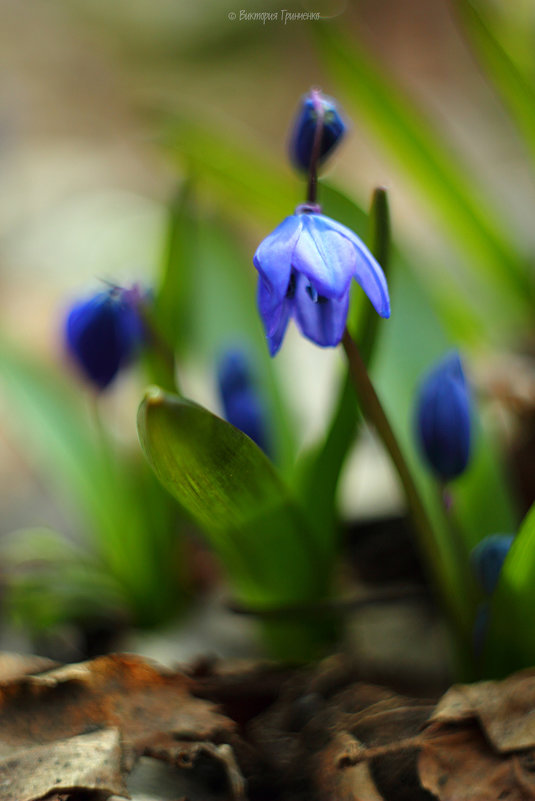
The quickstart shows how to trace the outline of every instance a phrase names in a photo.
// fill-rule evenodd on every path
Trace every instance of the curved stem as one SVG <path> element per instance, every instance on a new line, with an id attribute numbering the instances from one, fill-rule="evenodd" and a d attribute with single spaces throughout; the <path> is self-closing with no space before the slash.
<path id="1" fill-rule="evenodd" d="M 440 552 L 437 546 L 432 524 L 390 423 L 368 374 L 366 366 L 354 341 L 346 328 L 342 342 L 348 361 L 349 372 L 365 417 L 373 424 L 392 460 L 404 490 L 411 515 L 417 528 L 420 532 L 435 576 L 440 577 L 442 573 Z"/>

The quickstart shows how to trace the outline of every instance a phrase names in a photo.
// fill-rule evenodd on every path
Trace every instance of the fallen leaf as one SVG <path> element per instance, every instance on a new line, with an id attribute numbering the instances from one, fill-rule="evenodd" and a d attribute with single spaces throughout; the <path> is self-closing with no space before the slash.
<path id="1" fill-rule="evenodd" d="M 484 732 L 497 751 L 503 752 L 528 748 L 535 748 L 535 670 L 523 670 L 501 681 L 487 681 L 469 685 L 455 685 L 445 693 L 431 718 L 431 722 L 456 723 L 476 718 L 480 723 Z"/>
<path id="2" fill-rule="evenodd" d="M 93 661 L 59 668 L 37 676 L 29 676 L 0 684 L 0 762 L 3 772 L 0 784 L 0 801 L 31 801 L 62 788 L 98 791 L 101 797 L 124 792 L 124 785 L 120 782 L 151 740 L 163 733 L 180 738 L 217 742 L 234 729 L 235 724 L 217 711 L 214 704 L 192 696 L 193 681 L 183 673 L 173 673 L 136 657 L 119 655 L 98 658 Z M 94 760 L 88 760 L 88 774 L 79 767 L 84 760 L 81 754 L 87 743 L 92 743 Z"/>

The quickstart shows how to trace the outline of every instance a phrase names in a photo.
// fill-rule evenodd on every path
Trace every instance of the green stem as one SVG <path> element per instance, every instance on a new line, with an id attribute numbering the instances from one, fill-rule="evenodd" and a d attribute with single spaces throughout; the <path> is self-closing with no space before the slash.
<path id="1" fill-rule="evenodd" d="M 356 344 L 346 328 L 342 342 L 348 361 L 349 372 L 365 417 L 373 424 L 392 460 L 398 474 L 404 490 L 412 518 L 420 534 L 435 576 L 440 578 L 443 573 L 441 566 L 441 558 L 434 534 L 433 527 L 391 425 L 370 379 L 364 362 Z"/>

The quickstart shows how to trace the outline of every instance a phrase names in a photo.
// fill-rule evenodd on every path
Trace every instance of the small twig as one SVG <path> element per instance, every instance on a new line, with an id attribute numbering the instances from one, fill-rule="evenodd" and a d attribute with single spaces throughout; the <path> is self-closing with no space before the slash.
<path id="1" fill-rule="evenodd" d="M 365 595 L 344 599 L 329 599 L 321 601 L 267 608 L 256 608 L 229 600 L 225 605 L 231 611 L 237 614 L 265 619 L 297 618 L 322 615 L 329 616 L 336 614 L 347 614 L 363 608 L 375 605 L 386 604 L 402 600 L 416 599 L 420 600 L 427 596 L 427 592 L 424 587 L 410 586 L 396 586 L 374 591 Z"/>

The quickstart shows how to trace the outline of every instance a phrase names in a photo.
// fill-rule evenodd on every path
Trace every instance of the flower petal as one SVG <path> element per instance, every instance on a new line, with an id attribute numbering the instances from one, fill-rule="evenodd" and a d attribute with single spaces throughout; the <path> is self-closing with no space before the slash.
<path id="1" fill-rule="evenodd" d="M 316 214 L 304 213 L 300 215 L 303 221 L 303 228 L 298 240 L 293 254 L 292 265 L 297 271 L 307 276 L 320 295 L 330 298 L 340 299 L 344 295 L 355 272 L 357 255 L 355 248 L 348 238 L 341 235 L 328 224 L 330 219 Z"/>
<path id="2" fill-rule="evenodd" d="M 322 347 L 335 347 L 341 341 L 345 329 L 349 303 L 349 287 L 341 299 L 326 298 L 320 295 L 314 301 L 315 293 L 309 291 L 308 279 L 304 275 L 299 275 L 297 283 L 294 305 L 294 314 L 298 325 L 303 335 Z"/>
<path id="3" fill-rule="evenodd" d="M 350 229 L 338 222 L 324 215 L 310 215 L 316 217 L 316 230 L 331 230 L 352 243 L 356 251 L 354 277 L 366 294 L 379 315 L 387 319 L 390 315 L 390 303 L 387 283 L 382 268 L 358 236 Z"/>
<path id="4" fill-rule="evenodd" d="M 294 300 L 290 298 L 283 297 L 283 300 L 277 302 L 275 295 L 266 284 L 262 277 L 259 277 L 257 297 L 258 305 L 265 329 L 271 356 L 274 356 L 280 348 L 292 312 Z"/>
<path id="5" fill-rule="evenodd" d="M 274 295 L 274 302 L 281 302 L 286 294 L 290 278 L 292 262 L 292 256 L 302 228 L 302 215 L 290 215 L 276 229 L 263 240 L 257 249 L 253 258 L 254 265 Z"/>

